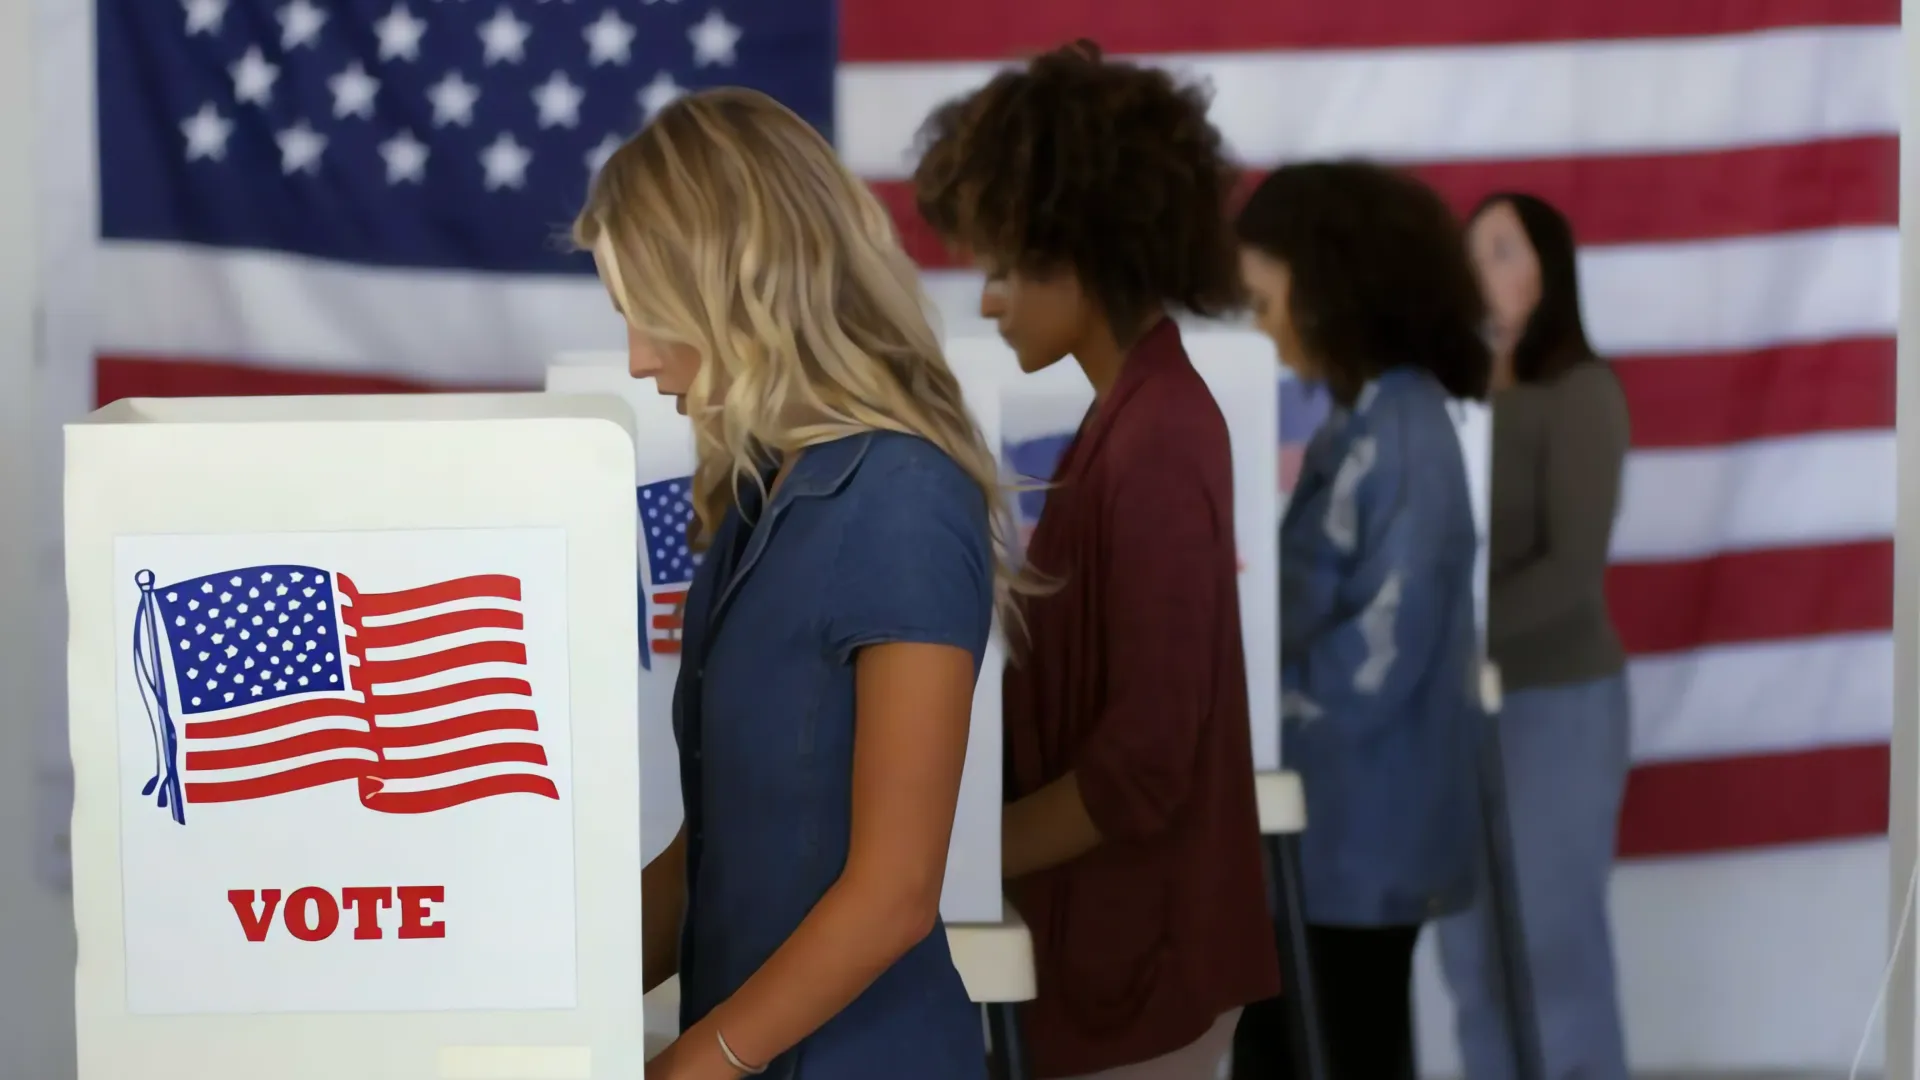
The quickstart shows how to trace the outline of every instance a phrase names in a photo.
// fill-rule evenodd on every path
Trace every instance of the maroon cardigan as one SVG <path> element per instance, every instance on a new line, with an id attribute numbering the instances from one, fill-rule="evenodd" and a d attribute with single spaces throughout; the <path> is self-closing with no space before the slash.
<path id="1" fill-rule="evenodd" d="M 1261 863 L 1236 575 L 1231 458 L 1225 421 L 1169 319 L 1160 323 L 1133 349 L 1113 389 L 1089 414 L 1059 465 L 1027 553 L 1036 570 L 1062 581 L 1059 591 L 1027 602 L 1029 645 L 1004 678 L 1004 716 L 1011 802 L 1072 771 L 1104 843 L 1083 857 L 1010 884 L 1010 897 L 1032 930 L 1038 979 L 1038 999 L 1025 1007 L 1026 1030 L 1037 1076 L 1075 1075 L 1151 1059 L 1197 1040 L 1222 1012 L 1278 993 L 1278 967 Z"/>

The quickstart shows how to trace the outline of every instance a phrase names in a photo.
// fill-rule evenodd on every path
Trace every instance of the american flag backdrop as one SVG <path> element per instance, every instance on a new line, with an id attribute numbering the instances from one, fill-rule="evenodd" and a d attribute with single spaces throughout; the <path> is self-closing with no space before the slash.
<path id="1" fill-rule="evenodd" d="M 1078 36 L 1212 80 L 1217 124 L 1247 165 L 1360 153 L 1412 166 L 1462 207 L 1493 188 L 1529 188 L 1566 209 L 1580 233 L 1586 311 L 1596 344 L 1616 362 L 1632 405 L 1635 437 L 1609 593 L 1632 658 L 1636 759 L 1622 836 L 1628 855 L 1664 855 L 1875 834 L 1885 829 L 1891 696 L 1892 364 L 1898 293 L 1895 177 L 1901 92 L 1896 0 L 1751 0 L 1738 4 L 1626 0 L 1365 0 L 1336 4 L 1193 0 L 986 0 L 970 5 L 839 0 L 99 0 L 75 91 L 97 117 L 97 138 L 58 189 L 98 211 L 52 210 L 87 239 L 85 256 L 48 270 L 51 362 L 87 368 L 95 397 L 537 385 L 546 360 L 562 349 L 617 347 L 621 332 L 584 260 L 555 244 L 604 148 L 679 89 L 735 82 L 767 88 L 821 127 L 894 211 L 952 332 L 973 332 L 976 280 L 913 220 L 907 177 L 913 131 L 935 102 L 983 81 L 999 62 Z"/>
<path id="2" fill-rule="evenodd" d="M 427 813 L 494 796 L 524 793 L 556 799 L 526 669 L 520 580 L 506 575 L 476 575 L 390 592 L 362 592 L 348 576 L 310 566 L 277 564 L 235 568 L 156 587 L 146 572 L 133 649 L 154 735 L 156 771 L 143 790 L 183 825 L 190 806 L 251 801 L 351 780 L 369 809 L 400 814 Z"/>

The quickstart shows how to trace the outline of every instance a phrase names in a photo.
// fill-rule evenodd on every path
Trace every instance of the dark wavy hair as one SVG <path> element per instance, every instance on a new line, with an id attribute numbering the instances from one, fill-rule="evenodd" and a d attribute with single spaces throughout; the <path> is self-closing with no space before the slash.
<path id="1" fill-rule="evenodd" d="M 1290 315 L 1304 346 L 1327 368 L 1326 381 L 1335 398 L 1350 405 L 1366 382 L 1388 368 L 1404 365 L 1426 368 L 1455 398 L 1480 399 L 1487 393 L 1492 358 L 1481 333 L 1485 307 L 1465 246 L 1463 230 L 1443 199 L 1422 181 L 1400 171 L 1365 161 L 1290 164 L 1272 172 L 1245 201 L 1234 226 L 1240 242 L 1286 264 L 1291 274 Z"/>
<path id="2" fill-rule="evenodd" d="M 1512 206 L 1539 264 L 1541 295 L 1513 351 L 1513 377 L 1518 382 L 1548 381 L 1581 361 L 1599 358 L 1587 336 L 1580 304 L 1575 235 L 1565 214 L 1541 198 L 1524 192 L 1498 192 L 1483 199 L 1469 216 L 1469 225 L 1498 205 Z"/>
<path id="3" fill-rule="evenodd" d="M 1178 82 L 1164 70 L 1105 59 L 1096 44 L 1082 40 L 1034 58 L 1023 68 L 1003 72 L 975 92 L 946 102 L 932 113 L 919 132 L 920 159 L 913 178 L 919 213 L 951 244 L 1037 274 L 1069 267 L 1115 327 L 1129 326 L 1157 304 L 1212 316 L 1237 308 L 1240 294 L 1227 206 L 1238 175 L 1225 156 L 1221 136 L 1208 119 L 1209 92 Z"/>

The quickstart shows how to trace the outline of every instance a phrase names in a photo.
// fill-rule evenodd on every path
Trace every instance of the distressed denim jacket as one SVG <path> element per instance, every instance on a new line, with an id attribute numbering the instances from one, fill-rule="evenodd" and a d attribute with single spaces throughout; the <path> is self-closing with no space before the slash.
<path id="1" fill-rule="evenodd" d="M 1472 898 L 1478 817 L 1477 747 L 1485 723 L 1475 690 L 1479 651 L 1472 590 L 1476 537 L 1463 458 L 1444 388 L 1423 369 L 1393 368 L 1365 387 L 1352 409 L 1336 408 L 1311 441 L 1281 527 L 1281 637 L 1283 760 L 1302 778 L 1307 805 L 1302 874 L 1307 918 L 1314 923 L 1355 926 L 1408 926 L 1460 909 Z"/>

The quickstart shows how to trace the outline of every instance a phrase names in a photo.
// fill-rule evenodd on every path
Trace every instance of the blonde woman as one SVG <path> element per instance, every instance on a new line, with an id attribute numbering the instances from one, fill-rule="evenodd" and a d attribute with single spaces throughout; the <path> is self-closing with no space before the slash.
<path id="1" fill-rule="evenodd" d="M 682 833 L 644 872 L 645 986 L 680 975 L 682 1035 L 646 1072 L 674 1080 L 751 1075 L 848 1080 L 975 1080 L 986 1075 L 982 1028 L 951 959 L 937 913 L 978 665 L 996 605 L 1011 597 L 995 462 L 967 411 L 926 315 L 924 298 L 885 212 L 811 127 L 764 95 L 730 88 L 681 98 L 611 157 L 574 228 L 629 326 L 630 371 L 677 399 L 697 435 L 694 511 L 704 559 L 689 592 L 674 716 L 686 813 Z"/>

